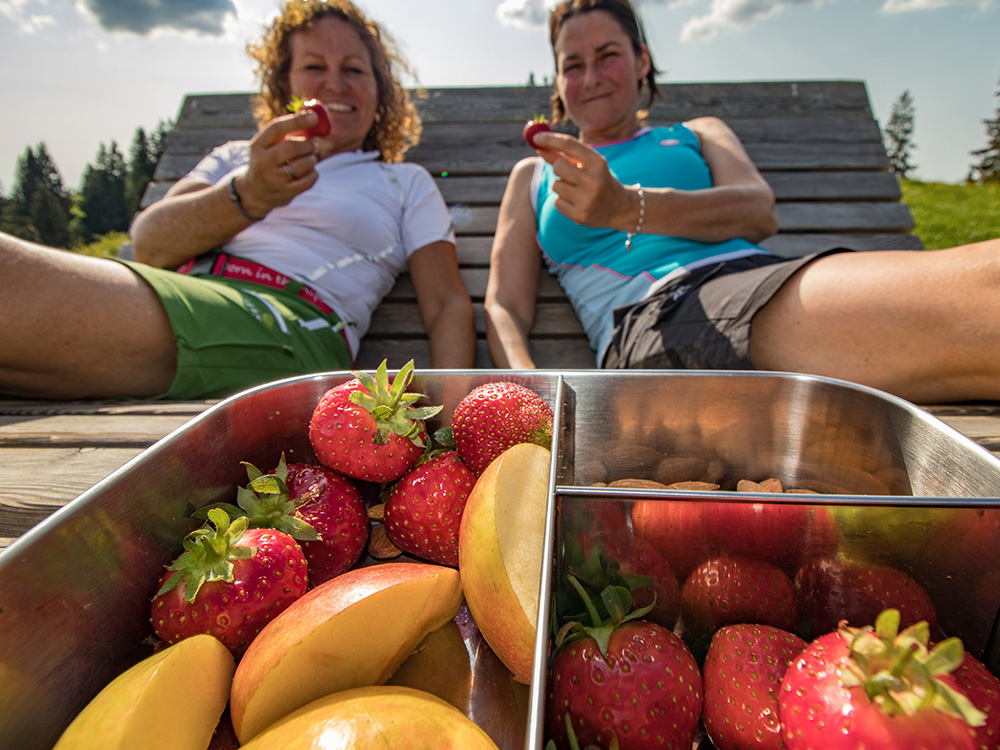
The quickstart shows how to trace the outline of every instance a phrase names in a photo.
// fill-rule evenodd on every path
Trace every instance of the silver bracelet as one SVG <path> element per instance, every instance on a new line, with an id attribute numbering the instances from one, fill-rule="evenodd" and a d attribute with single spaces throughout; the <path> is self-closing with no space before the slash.
<path id="1" fill-rule="evenodd" d="M 233 176 L 230 180 L 228 185 L 229 197 L 231 201 L 242 216 L 247 220 L 251 222 L 256 222 L 261 221 L 263 217 L 259 218 L 249 215 L 245 210 L 242 205 L 241 199 L 237 191 L 235 184 L 236 176 Z"/>
<path id="2" fill-rule="evenodd" d="M 645 196 L 641 184 L 637 183 L 632 187 L 635 187 L 639 197 L 639 215 L 636 227 L 634 231 L 627 234 L 625 245 L 627 251 L 632 251 L 632 238 L 636 235 L 640 234 L 644 222 L 645 208 Z"/>

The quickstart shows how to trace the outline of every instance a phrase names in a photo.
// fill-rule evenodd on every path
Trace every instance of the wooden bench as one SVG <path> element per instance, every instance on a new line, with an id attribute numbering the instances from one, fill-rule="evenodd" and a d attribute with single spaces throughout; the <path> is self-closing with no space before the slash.
<path id="1" fill-rule="evenodd" d="M 895 178 L 891 174 L 864 83 L 855 81 L 665 84 L 666 100 L 657 104 L 650 120 L 664 124 L 704 115 L 719 115 L 734 128 L 777 195 L 781 232 L 763 244 L 777 254 L 791 255 L 839 245 L 865 250 L 921 247 Z M 174 403 L 56 403 L 0 400 L 0 548 L 210 405 L 210 401 Z M 475 303 L 479 336 L 477 367 L 492 367 L 485 344 L 482 305 L 487 279 L 490 247 L 507 174 L 517 160 L 531 153 L 520 137 L 522 123 L 531 115 L 548 111 L 549 89 L 540 87 L 433 89 L 418 102 L 425 124 L 423 141 L 408 157 L 433 173 L 449 206 L 459 207 L 458 248 L 463 276 Z M 185 98 L 143 204 L 152 203 L 217 144 L 254 134 L 248 94 L 194 94 Z M 357 365 L 372 370 L 387 355 L 394 368 L 413 358 L 421 369 L 430 365 L 410 279 L 402 277 L 377 311 Z M 595 358 L 557 282 L 543 273 L 537 317 L 530 343 L 539 366 L 549 369 L 593 368 Z M 992 451 L 1000 452 L 1000 405 L 933 406 L 932 411 Z"/>
<path id="2" fill-rule="evenodd" d="M 782 81 L 778 82 L 663 84 L 664 99 L 653 107 L 650 122 L 668 124 L 704 115 L 718 115 L 732 126 L 777 195 L 780 232 L 762 244 L 770 251 L 787 257 L 836 246 L 865 250 L 922 247 L 895 177 L 891 173 L 863 81 Z M 421 144 L 406 157 L 431 171 L 457 221 L 459 258 L 465 283 L 474 301 L 478 339 L 476 367 L 492 367 L 486 344 L 482 304 L 487 284 L 490 248 L 508 172 L 519 159 L 532 154 L 520 135 L 523 123 L 534 114 L 548 112 L 550 89 L 546 87 L 430 88 L 417 102 L 425 125 Z M 152 203 L 214 147 L 228 140 L 248 138 L 255 132 L 248 93 L 188 95 L 184 101 L 143 203 Z M 389 355 L 391 366 L 400 366 L 412 357 L 420 368 L 431 364 L 411 282 L 404 275 L 377 310 L 356 362 L 362 368 L 373 368 Z M 555 279 L 543 273 L 530 347 L 539 367 L 566 369 L 595 367 L 595 357 L 565 296 Z"/>

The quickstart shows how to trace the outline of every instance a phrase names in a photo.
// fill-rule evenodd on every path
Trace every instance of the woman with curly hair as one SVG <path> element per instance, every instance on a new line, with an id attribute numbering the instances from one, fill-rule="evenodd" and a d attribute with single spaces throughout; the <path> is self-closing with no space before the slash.
<path id="1" fill-rule="evenodd" d="M 412 277 L 434 367 L 465 368 L 473 365 L 475 340 L 471 301 L 459 274 L 450 215 L 428 172 L 399 160 L 419 140 L 420 120 L 397 76 L 404 65 L 386 32 L 348 0 L 289 0 L 260 40 L 247 45 L 261 85 L 255 111 L 260 129 L 249 141 L 230 142 L 215 149 L 158 201 L 136 217 L 131 232 L 136 261 L 98 259 L 46 248 L 1 235 L 0 242 L 0 393 L 43 398 L 206 398 L 224 396 L 270 380 L 306 373 L 349 368 L 375 308 L 405 269 Z M 290 112 L 298 101 L 318 100 L 319 105 Z"/>

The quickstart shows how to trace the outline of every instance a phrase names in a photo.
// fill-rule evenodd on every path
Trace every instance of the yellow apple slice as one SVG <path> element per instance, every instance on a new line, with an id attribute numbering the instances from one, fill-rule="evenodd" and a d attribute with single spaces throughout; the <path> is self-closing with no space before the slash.
<path id="1" fill-rule="evenodd" d="M 331 750 L 336 749 L 367 750 L 497 750 L 497 746 L 488 735 L 465 715 L 446 702 L 428 693 L 410 688 L 397 686 L 370 686 L 333 693 L 310 703 L 275 724 L 249 743 L 241 746 L 241 750 Z"/>
<path id="2" fill-rule="evenodd" d="M 387 680 L 427 634 L 455 617 L 463 595 L 457 570 L 439 565 L 400 562 L 366 567 L 346 572 L 307 593 L 264 627 L 241 659 L 234 678 L 230 700 L 230 710 L 234 731 L 243 744 L 278 720 L 310 702 L 331 693 L 357 687 L 379 685 Z"/>
<path id="3" fill-rule="evenodd" d="M 459 571 L 468 607 L 485 640 L 519 683 L 530 683 L 538 607 L 550 465 L 550 451 L 536 444 L 524 443 L 513 446 L 496 458 L 477 480 L 464 509 L 459 538 Z"/>
<path id="4" fill-rule="evenodd" d="M 53 750 L 91 750 L 98 747 L 109 750 L 206 750 L 226 705 L 235 668 L 233 656 L 227 648 L 213 636 L 203 634 L 186 638 L 143 660 L 114 679 L 82 710 L 64 732 Z"/>

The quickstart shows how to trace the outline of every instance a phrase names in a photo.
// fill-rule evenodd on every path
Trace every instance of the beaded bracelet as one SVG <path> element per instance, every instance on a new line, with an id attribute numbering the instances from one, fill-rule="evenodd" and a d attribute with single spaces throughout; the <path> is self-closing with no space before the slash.
<path id="1" fill-rule="evenodd" d="M 645 208 L 645 198 L 643 189 L 641 184 L 637 183 L 632 187 L 635 187 L 639 197 L 639 215 L 636 227 L 634 231 L 627 234 L 625 245 L 627 251 L 631 251 L 632 247 L 632 238 L 636 235 L 640 233 L 644 222 Z"/>
<path id="2" fill-rule="evenodd" d="M 228 185 L 229 193 L 229 198 L 241 215 L 250 222 L 257 222 L 262 220 L 262 218 L 257 218 L 250 215 L 246 212 L 242 205 L 241 200 L 236 188 L 235 183 L 236 176 L 233 176 L 230 180 Z"/>

